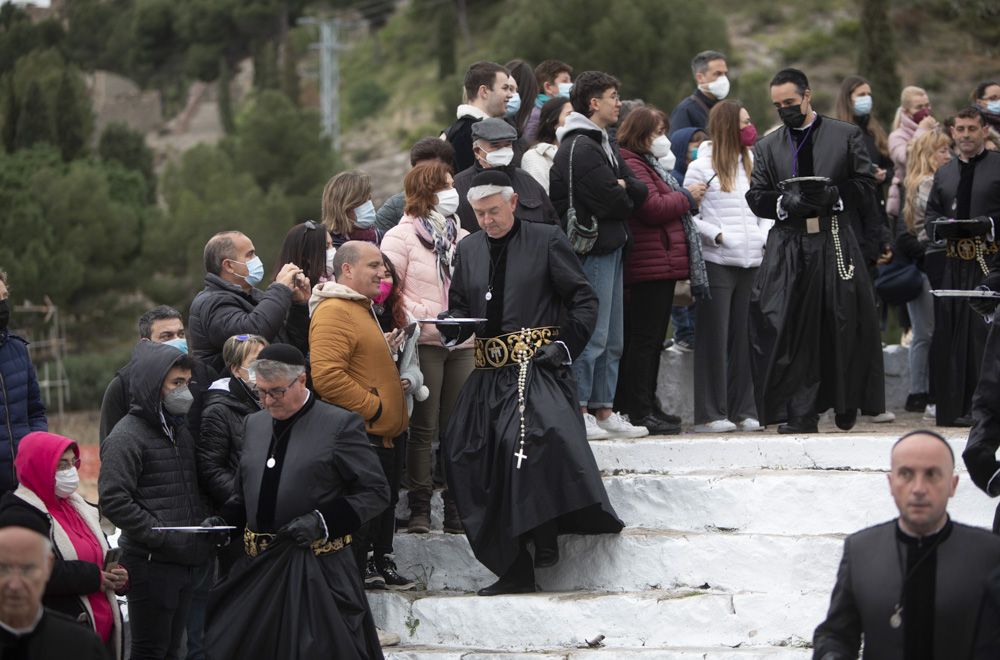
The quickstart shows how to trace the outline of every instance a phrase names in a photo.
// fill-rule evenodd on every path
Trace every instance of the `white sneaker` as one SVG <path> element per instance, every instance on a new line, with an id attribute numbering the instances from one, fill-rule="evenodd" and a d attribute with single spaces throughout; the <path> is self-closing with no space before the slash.
<path id="1" fill-rule="evenodd" d="M 583 415 L 586 431 L 586 437 L 588 441 L 608 439 L 612 436 L 608 431 L 599 426 L 596 417 L 589 413 L 584 413 Z"/>
<path id="2" fill-rule="evenodd" d="M 923 421 L 936 421 L 936 404 L 927 404 L 923 416 Z"/>
<path id="3" fill-rule="evenodd" d="M 628 438 L 636 438 L 646 436 L 649 434 L 647 427 L 633 425 L 618 413 L 613 412 L 607 419 L 595 421 L 597 425 L 612 436 Z"/>
<path id="4" fill-rule="evenodd" d="M 727 419 L 721 419 L 703 424 L 696 425 L 693 430 L 697 433 L 725 433 L 732 432 L 737 430 L 737 425 Z M 759 423 L 753 420 L 757 425 L 760 429 Z"/>
<path id="5" fill-rule="evenodd" d="M 755 432 L 762 431 L 764 428 L 757 419 L 752 418 L 748 418 L 739 423 L 739 430 L 743 432 Z"/>
<path id="6" fill-rule="evenodd" d="M 889 411 L 886 411 L 870 417 L 872 423 L 889 423 L 895 421 L 896 417 L 894 413 Z"/>

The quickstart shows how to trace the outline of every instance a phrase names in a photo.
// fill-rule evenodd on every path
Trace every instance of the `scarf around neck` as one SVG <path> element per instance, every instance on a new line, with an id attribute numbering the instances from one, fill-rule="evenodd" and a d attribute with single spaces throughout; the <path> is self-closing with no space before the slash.
<path id="1" fill-rule="evenodd" d="M 457 224 L 453 217 L 445 217 L 437 211 L 432 209 L 425 217 L 415 218 L 414 227 L 419 238 L 430 246 L 435 255 L 437 260 L 439 279 L 446 291 L 450 285 L 453 265 L 453 258 L 457 242 Z"/>
<path id="2" fill-rule="evenodd" d="M 700 300 L 710 300 L 711 298 L 706 266 L 704 261 L 700 239 L 694 224 L 693 218 L 690 212 L 686 212 L 681 219 L 688 249 L 689 265 L 689 276 L 692 296 Z M 676 192 L 684 191 L 682 187 L 675 177 L 664 169 L 657 159 L 650 154 L 645 154 L 643 157 L 654 170 L 660 178 Z"/>

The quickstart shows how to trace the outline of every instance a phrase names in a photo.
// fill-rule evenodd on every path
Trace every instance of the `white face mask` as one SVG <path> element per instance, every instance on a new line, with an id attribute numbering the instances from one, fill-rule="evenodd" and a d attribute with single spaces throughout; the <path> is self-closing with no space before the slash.
<path id="1" fill-rule="evenodd" d="M 573 83 L 570 82 L 566 83 L 558 83 L 559 94 L 557 95 L 564 97 L 569 98 L 573 85 Z"/>
<path id="2" fill-rule="evenodd" d="M 336 252 L 336 248 L 331 246 L 332 247 L 327 248 L 325 258 L 326 276 L 333 278 L 333 265 L 334 259 Z"/>
<path id="3" fill-rule="evenodd" d="M 455 188 L 448 188 L 437 192 L 437 203 L 434 209 L 443 216 L 448 217 L 454 214 L 458 209 L 460 201 L 459 194 Z"/>
<path id="4" fill-rule="evenodd" d="M 494 167 L 506 167 L 512 162 L 514 155 L 513 147 L 504 147 L 487 153 L 485 159 L 490 166 Z"/>
<path id="5" fill-rule="evenodd" d="M 666 155 L 657 159 L 664 169 L 669 172 L 673 170 L 676 164 L 676 157 L 672 151 Z"/>
<path id="6" fill-rule="evenodd" d="M 706 90 L 717 99 L 724 99 L 729 94 L 730 88 L 730 80 L 724 75 L 705 85 Z"/>
<path id="7" fill-rule="evenodd" d="M 650 148 L 652 155 L 658 159 L 666 157 L 671 151 L 671 145 L 669 140 L 665 135 L 660 135 L 653 140 Z"/>
<path id="8" fill-rule="evenodd" d="M 54 490 L 57 497 L 64 499 L 75 493 L 79 485 L 79 476 L 76 467 L 72 467 L 55 472 L 55 486 Z"/>

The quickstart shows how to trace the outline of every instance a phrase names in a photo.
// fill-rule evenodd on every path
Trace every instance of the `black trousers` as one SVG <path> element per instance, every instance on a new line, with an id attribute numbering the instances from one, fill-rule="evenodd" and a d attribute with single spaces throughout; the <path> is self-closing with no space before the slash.
<path id="1" fill-rule="evenodd" d="M 621 411 L 628 414 L 633 423 L 637 423 L 656 409 L 656 389 L 661 353 L 669 324 L 676 280 L 659 280 L 630 284 L 626 290 L 626 300 L 624 306 L 624 352 L 620 365 L 616 401 L 616 407 Z"/>
<path id="2" fill-rule="evenodd" d="M 130 587 L 127 598 L 131 638 L 130 660 L 178 660 L 193 593 L 196 568 L 177 564 L 151 561 L 144 555 L 125 553 L 120 561 L 129 573 Z"/>
<path id="3" fill-rule="evenodd" d="M 394 448 L 384 448 L 381 437 L 369 436 L 372 448 L 378 457 L 390 489 L 390 503 L 386 510 L 362 526 L 353 536 L 352 548 L 359 566 L 363 572 L 367 558 L 367 554 L 370 550 L 377 556 L 393 553 L 393 538 L 395 531 L 395 511 L 401 485 L 406 442 L 408 433 L 405 433 L 394 439 Z"/>

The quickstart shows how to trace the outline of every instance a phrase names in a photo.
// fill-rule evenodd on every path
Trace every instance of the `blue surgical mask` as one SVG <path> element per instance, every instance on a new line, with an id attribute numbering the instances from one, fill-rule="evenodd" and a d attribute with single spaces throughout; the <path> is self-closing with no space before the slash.
<path id="1" fill-rule="evenodd" d="M 871 113 L 873 102 L 871 95 L 862 95 L 864 96 L 859 96 L 854 99 L 854 111 L 855 115 L 861 117 L 869 115 Z"/>
<path id="2" fill-rule="evenodd" d="M 376 211 L 373 202 L 370 200 L 353 210 L 356 218 L 355 225 L 362 229 L 367 229 L 374 225 L 376 218 Z"/>
<path id="3" fill-rule="evenodd" d="M 569 98 L 573 85 L 573 83 L 558 83 L 559 95 L 563 97 Z"/>
<path id="4" fill-rule="evenodd" d="M 986 111 L 991 114 L 1000 114 L 1000 100 L 992 100 L 987 102 Z"/>
<path id="5" fill-rule="evenodd" d="M 521 99 L 519 93 L 515 93 L 506 104 L 506 109 L 507 113 L 512 115 L 518 112 L 520 108 L 521 104 Z"/>
<path id="6" fill-rule="evenodd" d="M 241 263 L 246 266 L 248 270 L 248 274 L 242 278 L 251 286 L 255 286 L 261 282 L 263 278 L 264 272 L 263 264 L 259 257 L 255 256 L 250 260 L 246 262 L 241 262 L 233 260 L 236 263 Z"/>
<path id="7" fill-rule="evenodd" d="M 178 349 L 183 353 L 187 354 L 189 351 L 187 342 L 185 338 L 176 338 L 169 341 L 163 343 L 164 345 L 171 346 Z"/>

